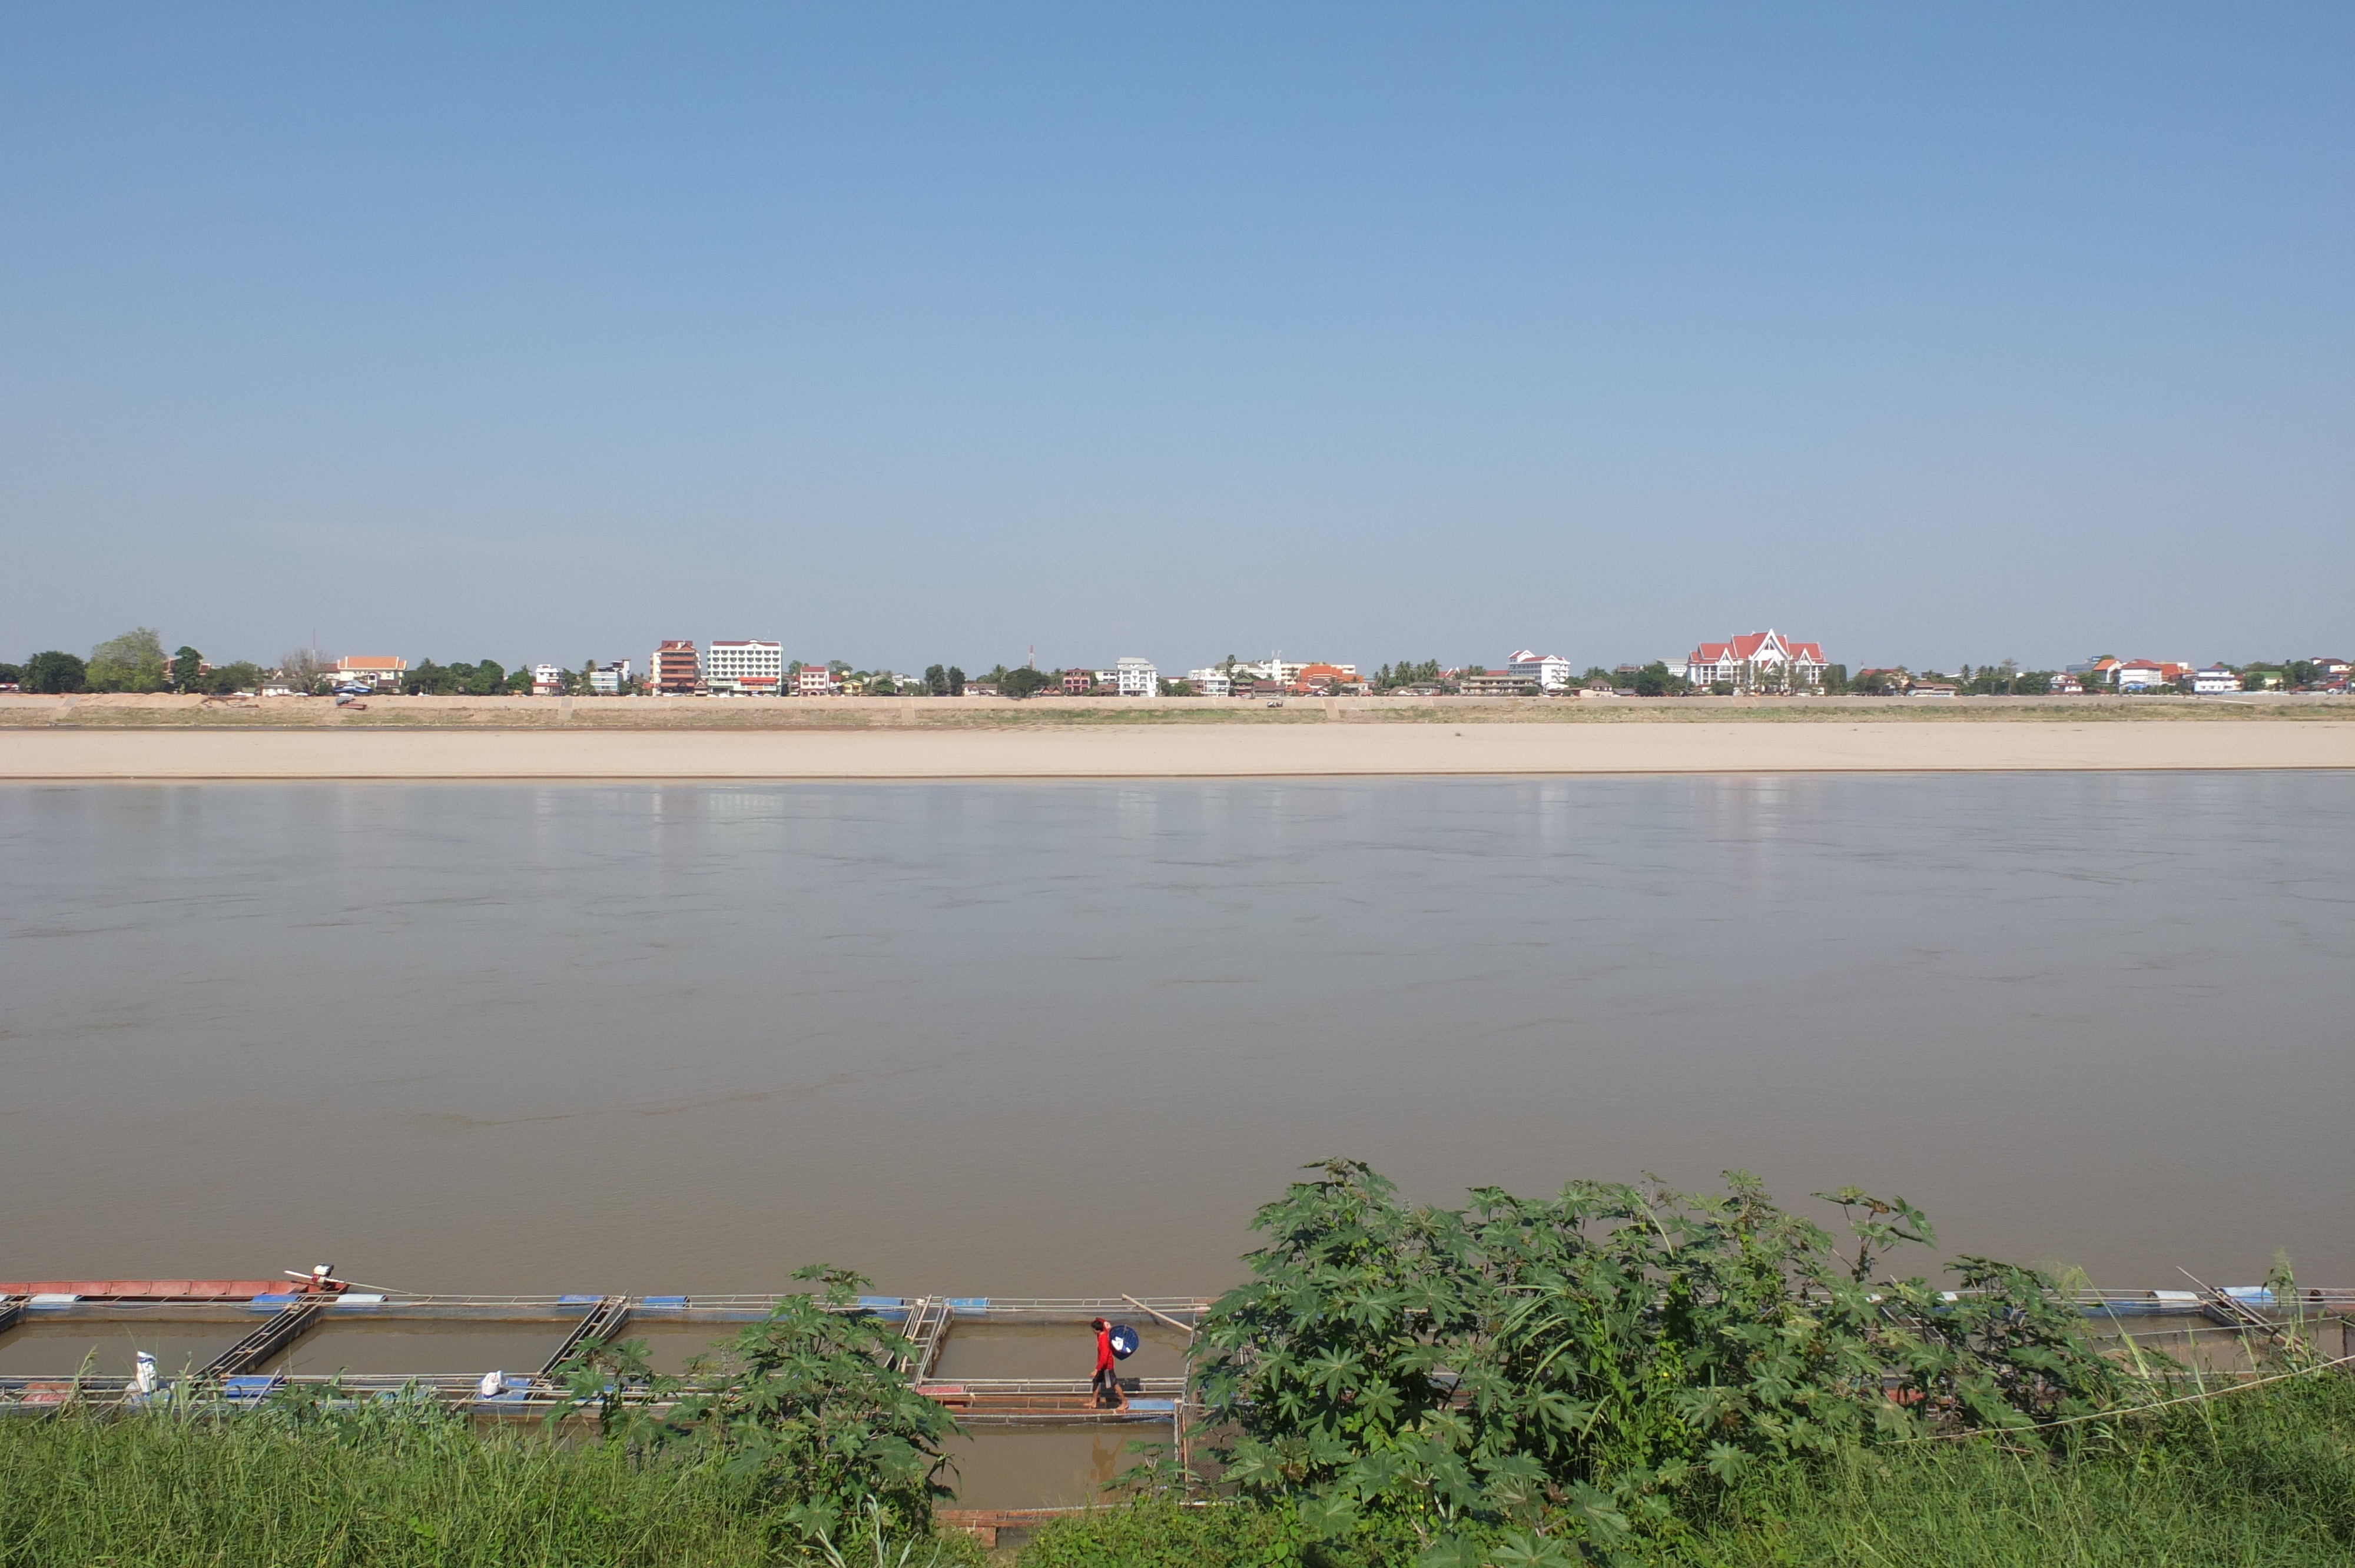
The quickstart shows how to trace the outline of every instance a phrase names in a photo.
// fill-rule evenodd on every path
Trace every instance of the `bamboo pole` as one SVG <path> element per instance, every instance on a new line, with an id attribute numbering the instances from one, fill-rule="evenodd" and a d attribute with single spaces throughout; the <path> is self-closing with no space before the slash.
<path id="1" fill-rule="evenodd" d="M 1119 1298 L 1124 1302 L 1185 1333 L 1190 1345 L 1194 1333 L 1193 1328 L 1151 1307 L 1133 1297 L 1123 1293 Z"/>

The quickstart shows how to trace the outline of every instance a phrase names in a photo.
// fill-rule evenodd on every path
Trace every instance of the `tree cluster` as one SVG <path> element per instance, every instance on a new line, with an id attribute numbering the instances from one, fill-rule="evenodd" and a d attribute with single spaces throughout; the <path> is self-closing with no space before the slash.
<path id="1" fill-rule="evenodd" d="M 511 673 L 496 661 L 485 659 L 474 663 L 454 662 L 444 666 L 429 658 L 402 674 L 402 690 L 406 694 L 465 695 L 527 694 L 533 690 L 533 677 L 529 666 L 519 666 Z"/>
<path id="2" fill-rule="evenodd" d="M 0 665 L 0 677 L 14 676 L 25 691 L 54 694 L 90 692 L 155 693 L 167 691 L 223 695 L 261 686 L 266 673 L 252 662 L 241 661 L 209 669 L 197 649 L 184 645 L 166 658 L 157 631 L 139 627 L 97 645 L 86 660 L 57 649 L 36 652 L 20 667 Z"/>
<path id="3" fill-rule="evenodd" d="M 1635 671 L 1628 682 L 1636 695 L 1651 697 L 1687 694 L 1693 689 L 1683 676 L 1672 671 L 1664 661 L 1656 661 Z"/>
<path id="4" fill-rule="evenodd" d="M 1956 682 L 1958 691 L 1967 694 L 2042 695 L 2050 693 L 2058 673 L 2050 671 L 2022 671 L 2013 660 L 2006 659 L 1998 664 L 1979 666 L 1976 670 L 1966 663 L 1961 667 Z"/>

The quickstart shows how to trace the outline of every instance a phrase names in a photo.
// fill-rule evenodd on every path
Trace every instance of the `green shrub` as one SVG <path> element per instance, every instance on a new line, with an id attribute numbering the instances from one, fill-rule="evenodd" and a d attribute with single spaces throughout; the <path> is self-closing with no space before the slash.
<path id="1" fill-rule="evenodd" d="M 1487 1530 L 1545 1559 L 1576 1540 L 1608 1546 L 1644 1532 L 1760 1465 L 1966 1425 L 2025 1433 L 2040 1423 L 2090 1414 L 2115 1400 L 2121 1381 L 2083 1337 L 2082 1317 L 2036 1272 L 1975 1257 L 1959 1260 L 1964 1293 L 1952 1298 L 1919 1278 L 1876 1277 L 1890 1248 L 1934 1239 L 1918 1211 L 1851 1190 L 1824 1195 L 1848 1212 L 1854 1255 L 1843 1257 L 1825 1230 L 1777 1209 L 1753 1178 L 1731 1172 L 1722 1196 L 1580 1181 L 1542 1201 L 1477 1189 L 1467 1211 L 1402 1205 L 1391 1185 L 1361 1163 L 1334 1160 L 1254 1219 L 1269 1244 L 1246 1256 L 1253 1279 L 1217 1301 L 1201 1329 L 1200 1391 L 1210 1422 L 1234 1435 L 1217 1453 L 1226 1481 L 1246 1498 L 1292 1504 L 1313 1538 L 1344 1540 L 1369 1520 L 1403 1523 L 1424 1546 L 1426 1564 L 1465 1561 Z"/>
<path id="2" fill-rule="evenodd" d="M 717 1462 L 754 1487 L 765 1508 L 805 1542 L 854 1538 L 869 1529 L 871 1511 L 893 1538 L 930 1536 L 934 1501 L 951 1497 L 942 1445 L 958 1430 L 943 1406 L 918 1393 L 901 1367 L 911 1347 L 890 1324 L 855 1306 L 868 1280 L 846 1271 L 814 1266 L 795 1276 L 816 1283 L 815 1292 L 786 1296 L 762 1321 L 749 1325 L 681 1377 L 655 1374 L 646 1364 L 645 1340 L 588 1341 L 557 1372 L 571 1397 L 549 1416 L 551 1425 L 575 1411 L 595 1410 L 607 1443 L 666 1462 Z"/>

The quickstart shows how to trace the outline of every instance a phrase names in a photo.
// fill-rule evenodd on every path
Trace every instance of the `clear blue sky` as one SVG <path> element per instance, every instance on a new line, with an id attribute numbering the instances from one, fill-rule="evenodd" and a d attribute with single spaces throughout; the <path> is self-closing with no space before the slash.
<path id="1" fill-rule="evenodd" d="M 1220 656 L 1497 659 L 1523 643 L 1610 664 L 1774 623 L 1849 663 L 2056 662 L 2098 651 L 2200 661 L 2355 648 L 2355 5 L 1244 5 L 248 6 L 8 5 L 0 35 L 0 659 L 149 624 L 216 657 L 386 652 L 420 659 L 641 658 L 657 637 L 775 636 L 792 657 L 895 666 Z"/>

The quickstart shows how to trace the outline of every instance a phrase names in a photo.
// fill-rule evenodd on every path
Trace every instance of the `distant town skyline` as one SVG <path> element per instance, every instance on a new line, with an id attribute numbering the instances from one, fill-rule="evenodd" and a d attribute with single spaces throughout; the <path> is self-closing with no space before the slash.
<path id="1" fill-rule="evenodd" d="M 0 661 L 151 626 L 216 658 L 272 661 L 292 647 L 442 659 L 642 659 L 660 638 L 777 638 L 794 656 L 916 670 L 934 662 L 1196 665 L 1222 656 L 1490 661 L 1534 646 L 1584 664 L 1679 658 L 1699 641 L 1774 627 L 1849 663 L 2062 665 L 2100 652 L 2201 663 L 2355 651 L 2355 9 L 2328 4 L 1960 10 L 1241 7 L 1094 14 L 1041 7 L 325 13 L 27 5 L 0 23 Z"/>

